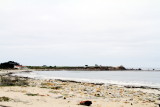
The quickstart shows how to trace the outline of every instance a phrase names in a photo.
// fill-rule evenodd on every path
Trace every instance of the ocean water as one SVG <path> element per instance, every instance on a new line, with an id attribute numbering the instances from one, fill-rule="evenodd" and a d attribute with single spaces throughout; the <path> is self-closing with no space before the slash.
<path id="1" fill-rule="evenodd" d="M 26 77 L 41 79 L 55 79 L 72 80 L 86 82 L 102 83 L 109 84 L 125 85 L 140 86 L 146 86 L 154 88 L 160 88 L 160 72 L 152 71 L 34 71 L 29 73 L 22 72 L 24 73 L 20 73 L 14 74 L 14 75 Z"/>

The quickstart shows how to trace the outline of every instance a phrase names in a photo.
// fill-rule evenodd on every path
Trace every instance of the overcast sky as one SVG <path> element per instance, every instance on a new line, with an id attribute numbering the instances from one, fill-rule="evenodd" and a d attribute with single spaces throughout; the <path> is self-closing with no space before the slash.
<path id="1" fill-rule="evenodd" d="M 24 65 L 55 65 L 59 66 L 66 65 L 64 66 L 71 65 L 75 66 L 78 65 L 86 65 L 84 64 L 93 65 L 97 64 L 100 65 L 109 65 L 114 66 L 123 65 L 127 67 L 160 67 L 160 0 L 0 0 L 0 62 L 4 62 L 12 60 L 20 63 Z"/>

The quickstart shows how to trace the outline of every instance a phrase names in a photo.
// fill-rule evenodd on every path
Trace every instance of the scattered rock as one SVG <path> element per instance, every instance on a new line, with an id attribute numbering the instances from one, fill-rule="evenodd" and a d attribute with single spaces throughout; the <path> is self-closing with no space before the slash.
<path id="1" fill-rule="evenodd" d="M 87 101 L 89 100 L 85 101 L 81 101 L 80 104 L 81 105 L 90 106 L 92 103 L 92 101 Z"/>

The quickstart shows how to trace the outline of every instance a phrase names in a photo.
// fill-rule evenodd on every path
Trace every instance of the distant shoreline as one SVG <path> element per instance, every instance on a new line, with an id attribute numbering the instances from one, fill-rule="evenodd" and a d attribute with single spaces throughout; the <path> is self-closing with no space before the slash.
<path id="1" fill-rule="evenodd" d="M 32 69 L 0 69 L 0 73 L 5 72 L 5 73 L 9 72 L 13 72 L 17 71 L 15 72 L 19 71 L 17 72 L 24 71 L 127 71 L 125 72 L 130 71 L 144 72 L 148 72 L 146 71 L 151 72 L 160 72 L 160 70 L 145 70 L 131 69 L 124 69 L 126 70 L 118 69 L 113 69 L 109 70 L 103 69 L 94 69 L 86 68 L 88 69 L 82 68 L 83 69 L 75 68 L 70 68 L 72 69 L 68 68 L 59 68 L 61 69 L 57 68 L 59 69 L 55 68 L 42 68 L 34 69 L 36 68 Z"/>
<path id="2" fill-rule="evenodd" d="M 44 70 L 49 71 L 65 71 L 63 70 L 70 71 L 160 71 L 160 70 L 156 69 L 150 69 L 134 68 L 127 68 L 123 66 L 119 66 L 115 67 L 111 66 L 27 66 L 27 68 L 37 70 L 39 70 L 46 71 Z"/>
<path id="3" fill-rule="evenodd" d="M 151 72 L 159 72 L 160 70 L 135 70 L 137 69 L 131 70 L 130 69 L 128 70 L 129 69 L 123 70 L 108 70 L 94 69 L 31 69 L 29 70 L 38 71 L 118 71 L 116 72 L 121 71 L 127 71 L 125 72 L 129 71 L 133 71 L 142 72 L 146 71 Z"/>

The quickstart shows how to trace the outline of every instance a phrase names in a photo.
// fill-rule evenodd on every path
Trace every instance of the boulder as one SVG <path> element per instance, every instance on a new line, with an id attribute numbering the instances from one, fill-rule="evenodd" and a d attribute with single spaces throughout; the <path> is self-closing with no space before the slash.
<path id="1" fill-rule="evenodd" d="M 92 101 L 87 101 L 89 100 L 85 101 L 81 101 L 80 104 L 81 105 L 90 106 L 92 103 Z"/>

